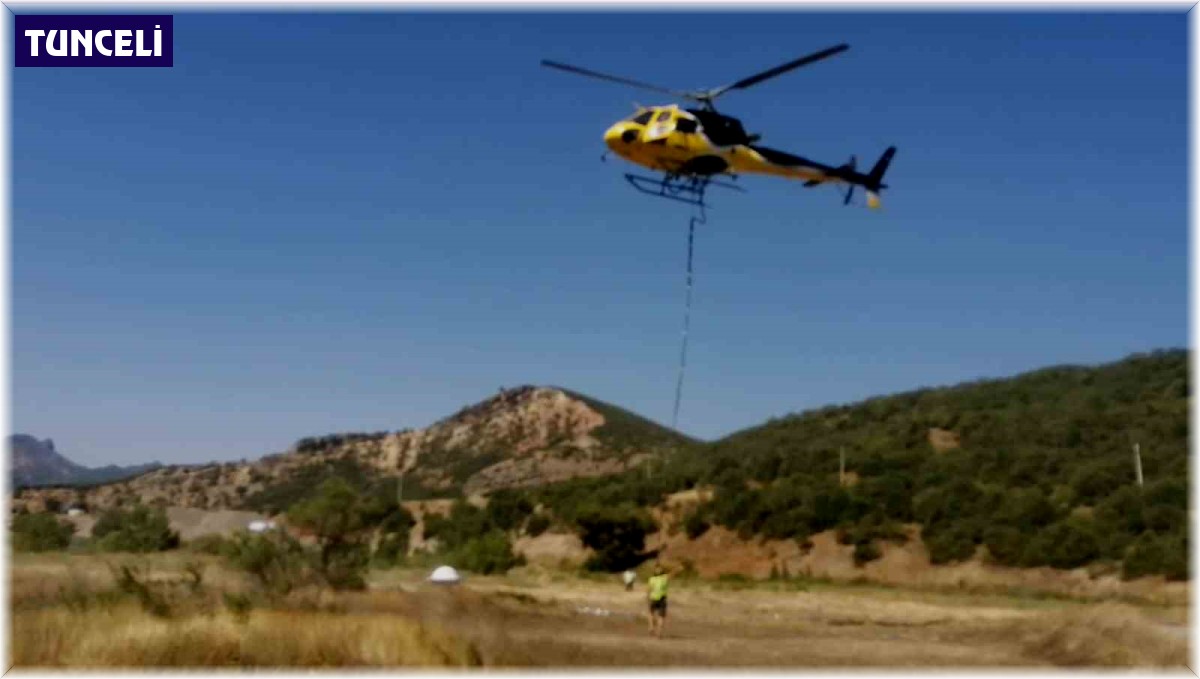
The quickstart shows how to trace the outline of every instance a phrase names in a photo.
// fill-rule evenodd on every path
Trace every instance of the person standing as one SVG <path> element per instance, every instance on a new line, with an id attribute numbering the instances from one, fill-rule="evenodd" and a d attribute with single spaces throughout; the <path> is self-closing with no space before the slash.
<path id="1" fill-rule="evenodd" d="M 659 563 L 654 570 L 654 575 L 648 579 L 648 593 L 650 617 L 650 633 L 661 638 L 667 613 L 667 599 L 669 580 L 669 576 L 663 566 Z"/>
<path id="2" fill-rule="evenodd" d="M 636 574 L 631 570 L 626 570 L 623 575 L 623 580 L 625 587 L 626 591 L 632 591 L 636 580 Z"/>

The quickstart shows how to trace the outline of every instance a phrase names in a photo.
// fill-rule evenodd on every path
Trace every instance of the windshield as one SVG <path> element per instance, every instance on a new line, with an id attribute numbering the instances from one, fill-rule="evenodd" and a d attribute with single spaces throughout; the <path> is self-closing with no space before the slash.
<path id="1" fill-rule="evenodd" d="M 628 120 L 635 123 L 644 125 L 648 123 L 653 115 L 652 111 L 641 111 L 632 116 Z"/>

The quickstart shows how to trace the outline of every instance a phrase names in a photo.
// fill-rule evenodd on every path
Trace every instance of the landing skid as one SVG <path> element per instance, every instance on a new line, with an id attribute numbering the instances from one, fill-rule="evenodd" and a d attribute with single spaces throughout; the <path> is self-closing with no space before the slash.
<path id="1" fill-rule="evenodd" d="M 661 178 L 641 176 L 625 173 L 625 178 L 633 187 L 641 193 L 701 207 L 707 206 L 704 200 L 707 188 L 713 186 L 741 192 L 746 192 L 740 186 L 713 180 L 710 176 L 692 175 L 676 175 L 668 174 Z"/>

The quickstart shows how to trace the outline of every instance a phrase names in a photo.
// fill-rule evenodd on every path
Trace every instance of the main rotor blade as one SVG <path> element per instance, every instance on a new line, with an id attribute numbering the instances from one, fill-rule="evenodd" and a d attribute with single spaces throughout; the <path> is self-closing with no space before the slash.
<path id="1" fill-rule="evenodd" d="M 748 77 L 729 85 L 711 90 L 707 94 L 707 98 L 712 99 L 732 89 L 744 89 L 763 81 L 800 67 L 829 57 L 847 50 L 850 46 L 843 43 L 803 57 Z"/>
<path id="2" fill-rule="evenodd" d="M 543 59 L 540 64 L 548 67 L 630 86 L 673 96 L 696 100 L 695 96 L 689 93 L 673 90 L 663 87 L 626 78 L 606 74 L 566 64 Z"/>

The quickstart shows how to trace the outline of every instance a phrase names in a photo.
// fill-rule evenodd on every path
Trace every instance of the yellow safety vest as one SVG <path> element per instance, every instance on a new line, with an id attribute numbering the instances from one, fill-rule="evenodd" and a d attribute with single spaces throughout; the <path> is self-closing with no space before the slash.
<path id="1" fill-rule="evenodd" d="M 657 575 L 649 578 L 648 582 L 649 586 L 649 598 L 653 601 L 659 601 L 667 596 L 668 588 L 668 575 Z"/>

